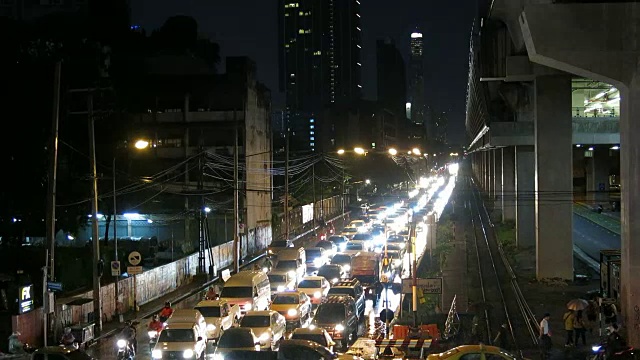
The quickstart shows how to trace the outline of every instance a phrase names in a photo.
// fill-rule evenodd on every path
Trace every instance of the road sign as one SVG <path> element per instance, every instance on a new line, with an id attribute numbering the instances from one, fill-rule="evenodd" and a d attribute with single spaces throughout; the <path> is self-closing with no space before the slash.
<path id="1" fill-rule="evenodd" d="M 142 274 L 143 272 L 143 270 L 142 266 L 128 266 L 127 268 L 127 272 L 129 275 L 133 275 Z"/>
<path id="2" fill-rule="evenodd" d="M 428 278 L 424 279 L 417 279 L 417 287 L 421 290 L 423 294 L 442 294 L 443 281 L 442 278 Z M 402 293 L 408 294 L 412 292 L 413 279 L 402 279 Z"/>
<path id="3" fill-rule="evenodd" d="M 121 272 L 120 267 L 120 261 L 111 261 L 111 270 L 112 276 L 120 276 Z"/>
<path id="4" fill-rule="evenodd" d="M 60 292 L 63 290 L 63 286 L 62 283 L 58 282 L 52 282 L 48 281 L 47 284 L 47 289 L 50 291 L 56 292 Z"/>
<path id="5" fill-rule="evenodd" d="M 136 266 L 140 264 L 142 260 L 141 254 L 139 252 L 135 251 L 134 251 L 129 254 L 128 259 L 129 263 L 133 266 Z"/>

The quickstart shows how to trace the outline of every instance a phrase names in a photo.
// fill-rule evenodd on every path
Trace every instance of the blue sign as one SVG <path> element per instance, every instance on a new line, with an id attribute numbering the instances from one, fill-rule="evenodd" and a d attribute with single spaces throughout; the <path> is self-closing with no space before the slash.
<path id="1" fill-rule="evenodd" d="M 47 289 L 50 291 L 56 292 L 60 292 L 63 290 L 63 286 L 62 283 L 58 282 L 47 282 Z"/>

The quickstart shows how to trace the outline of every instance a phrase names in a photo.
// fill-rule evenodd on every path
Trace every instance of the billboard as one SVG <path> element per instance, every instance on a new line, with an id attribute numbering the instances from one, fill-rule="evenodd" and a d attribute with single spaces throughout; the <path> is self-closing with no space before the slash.
<path id="1" fill-rule="evenodd" d="M 309 204 L 307 205 L 303 205 L 302 208 L 302 223 L 305 224 L 313 220 L 313 204 Z"/>

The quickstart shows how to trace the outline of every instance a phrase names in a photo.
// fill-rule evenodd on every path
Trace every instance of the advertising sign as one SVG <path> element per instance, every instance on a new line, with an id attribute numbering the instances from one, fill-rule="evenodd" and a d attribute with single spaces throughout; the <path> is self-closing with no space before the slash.
<path id="1" fill-rule="evenodd" d="M 313 204 L 309 204 L 307 205 L 303 205 L 302 208 L 302 220 L 303 224 L 309 222 L 313 220 Z"/>
<path id="2" fill-rule="evenodd" d="M 417 288 L 421 290 L 423 294 L 442 294 L 442 290 L 443 284 L 442 278 L 418 278 L 417 281 Z M 412 293 L 412 289 L 413 279 L 403 279 L 402 283 L 403 289 L 402 293 L 408 294 Z"/>
<path id="3" fill-rule="evenodd" d="M 30 311 L 34 309 L 33 294 L 33 285 L 29 285 L 25 286 L 19 287 L 19 309 L 18 307 L 19 315 Z"/>

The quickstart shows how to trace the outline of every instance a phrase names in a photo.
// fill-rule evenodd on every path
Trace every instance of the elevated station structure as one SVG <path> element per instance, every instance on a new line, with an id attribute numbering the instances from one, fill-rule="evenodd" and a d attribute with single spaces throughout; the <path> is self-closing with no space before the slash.
<path id="1" fill-rule="evenodd" d="M 622 242 L 622 310 L 631 345 L 640 347 L 640 319 L 634 309 L 640 306 L 640 283 L 632 276 L 640 271 L 640 222 L 632 220 L 640 217 L 640 192 L 635 185 L 640 178 L 640 142 L 635 141 L 640 133 L 640 127 L 631 121 L 640 115 L 640 3 L 625 1 L 561 0 L 480 0 L 480 14 L 472 34 L 468 91 L 466 127 L 471 140 L 467 152 L 479 183 L 502 212 L 503 220 L 516 220 L 518 246 L 536 246 L 536 277 L 573 279 L 572 207 L 573 203 L 573 161 L 576 146 L 588 144 L 583 155 L 594 158 L 587 173 L 587 187 L 599 187 L 607 173 L 600 170 L 608 158 L 598 153 L 620 151 Z"/>

